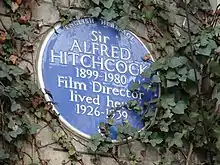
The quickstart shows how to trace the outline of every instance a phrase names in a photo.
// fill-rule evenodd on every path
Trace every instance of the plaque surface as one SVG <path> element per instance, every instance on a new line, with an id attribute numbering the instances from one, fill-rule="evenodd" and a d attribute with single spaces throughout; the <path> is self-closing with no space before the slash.
<path id="1" fill-rule="evenodd" d="M 41 48 L 38 61 L 38 77 L 40 86 L 44 93 L 47 89 L 52 94 L 53 99 L 46 95 L 46 99 L 55 102 L 54 108 L 60 115 L 60 119 L 70 128 L 79 134 L 88 138 L 99 131 L 99 124 L 108 120 L 108 114 L 112 112 L 112 107 L 116 107 L 122 105 L 130 100 L 136 100 L 142 104 L 150 100 L 158 97 L 159 93 L 159 86 L 154 92 L 146 89 L 141 89 L 139 93 L 130 91 L 131 83 L 139 81 L 151 84 L 149 79 L 143 78 L 139 75 L 150 66 L 153 60 L 151 56 L 149 60 L 144 62 L 142 58 L 147 54 L 150 55 L 150 53 L 143 43 L 135 35 L 129 31 L 121 30 L 115 25 L 100 19 L 88 18 L 78 20 L 74 21 L 64 27 L 56 26 L 55 30 L 51 30 L 44 41 Z M 133 127 L 140 129 L 144 126 L 141 120 L 141 115 L 133 111 L 123 108 L 115 112 L 114 117 L 116 124 L 120 124 L 124 120 L 128 120 Z M 112 137 L 116 139 L 117 132 L 112 129 Z"/>

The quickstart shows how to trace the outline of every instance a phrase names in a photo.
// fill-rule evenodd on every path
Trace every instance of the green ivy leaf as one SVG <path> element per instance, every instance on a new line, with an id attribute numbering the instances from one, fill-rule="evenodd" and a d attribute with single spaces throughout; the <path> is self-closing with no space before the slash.
<path id="1" fill-rule="evenodd" d="M 220 137 L 218 137 L 216 142 L 216 146 L 219 151 L 220 151 Z"/>
<path id="2" fill-rule="evenodd" d="M 162 96 L 160 100 L 162 100 L 160 102 L 162 107 L 165 109 L 169 109 L 170 105 L 172 107 L 176 105 L 174 98 L 174 95 L 165 95 L 163 96 Z"/>
<path id="3" fill-rule="evenodd" d="M 15 37 L 19 39 L 29 40 L 28 39 L 29 36 L 27 35 L 31 34 L 30 29 L 27 25 L 21 25 L 17 22 L 13 22 L 12 26 L 12 30 L 13 29 L 15 33 Z"/>
<path id="4" fill-rule="evenodd" d="M 101 2 L 104 6 L 105 7 L 109 9 L 109 7 L 110 9 L 113 4 L 113 1 L 115 0 L 101 0 Z"/>
<path id="5" fill-rule="evenodd" d="M 153 83 L 160 83 L 161 81 L 159 76 L 157 75 L 153 75 L 152 80 Z"/>
<path id="6" fill-rule="evenodd" d="M 112 118 L 108 120 L 108 124 L 111 125 L 113 125 L 115 121 L 114 120 L 113 118 Z"/>
<path id="7" fill-rule="evenodd" d="M 100 15 L 101 11 L 102 11 L 100 7 L 94 7 L 96 8 L 92 8 L 88 10 L 88 14 L 92 15 L 94 17 L 98 17 Z"/>
<path id="8" fill-rule="evenodd" d="M 152 3 L 152 0 L 143 0 L 144 5 L 148 6 L 149 5 Z"/>
<path id="9" fill-rule="evenodd" d="M 189 79 L 195 82 L 196 81 L 194 69 L 190 69 L 188 73 L 188 79 Z M 198 81 L 201 77 L 200 74 L 198 74 L 200 73 L 196 71 Z"/>
<path id="10" fill-rule="evenodd" d="M 131 84 L 130 90 L 133 91 L 138 90 L 140 87 L 141 86 L 140 83 L 136 82 L 135 82 Z"/>
<path id="11" fill-rule="evenodd" d="M 21 108 L 20 104 L 18 104 L 15 102 L 13 102 L 11 107 L 11 111 L 14 112 L 21 109 Z"/>
<path id="12" fill-rule="evenodd" d="M 125 29 L 127 26 L 129 22 L 129 16 L 124 16 L 120 18 L 117 22 L 117 24 L 118 24 L 120 28 Z"/>
<path id="13" fill-rule="evenodd" d="M 209 64 L 209 65 L 211 72 L 215 74 L 215 75 L 220 77 L 220 64 L 216 61 L 211 61 Z"/>
<path id="14" fill-rule="evenodd" d="M 9 74 L 11 74 L 15 76 L 17 76 L 25 74 L 25 71 L 22 69 L 16 66 L 10 65 L 10 69 Z"/>
<path id="15" fill-rule="evenodd" d="M 154 10 L 150 9 L 152 10 L 149 10 L 145 11 L 144 16 L 145 19 L 147 20 L 151 20 L 154 16 Z"/>
<path id="16" fill-rule="evenodd" d="M 166 77 L 167 79 L 174 80 L 177 78 L 176 72 L 174 70 L 170 70 L 170 68 L 167 72 Z"/>
<path id="17" fill-rule="evenodd" d="M 23 130 L 19 127 L 17 127 L 17 129 L 13 131 L 10 131 L 9 134 L 11 137 L 15 138 L 19 135 L 23 133 Z"/>
<path id="18" fill-rule="evenodd" d="M 201 35 L 200 41 L 200 45 L 204 47 L 205 46 L 209 44 L 208 37 L 204 35 L 202 37 Z"/>
<path id="19" fill-rule="evenodd" d="M 105 9 L 102 11 L 102 15 L 105 17 L 103 18 L 107 20 L 105 21 L 110 21 L 118 16 L 118 14 L 114 11 L 116 10 L 110 9 Z"/>
<path id="20" fill-rule="evenodd" d="M 186 57 L 182 56 L 178 57 L 172 57 L 169 64 L 170 67 L 173 68 L 179 67 L 186 64 L 188 61 L 188 59 Z"/>
<path id="21" fill-rule="evenodd" d="M 176 114 L 184 114 L 185 109 L 187 109 L 187 106 L 185 102 L 183 101 L 178 101 L 175 107 L 175 108 L 172 109 L 172 112 Z"/>
<path id="22" fill-rule="evenodd" d="M 9 142 L 13 141 L 12 140 L 12 139 L 8 132 L 3 132 L 2 134 L 5 139 Z M 0 133 L 1 133 L 1 132 L 0 131 Z"/>
<path id="23" fill-rule="evenodd" d="M 6 151 L 2 149 L 0 151 L 0 160 L 4 160 L 9 158 L 11 156 L 7 153 L 6 152 Z"/>
<path id="24" fill-rule="evenodd" d="M 168 88 L 176 86 L 179 84 L 179 81 L 175 80 L 176 81 L 171 80 L 167 80 L 167 86 Z"/>
<path id="25" fill-rule="evenodd" d="M 188 72 L 186 68 L 187 67 L 184 67 L 177 69 L 178 74 L 181 75 L 186 75 Z"/>
<path id="26" fill-rule="evenodd" d="M 175 143 L 178 147 L 182 147 L 183 145 L 183 141 L 182 140 L 183 134 L 178 132 L 177 131 L 174 135 L 174 145 Z"/>
<path id="27" fill-rule="evenodd" d="M 13 129 L 15 127 L 15 123 L 11 118 L 8 124 L 8 128 Z"/>
<path id="28" fill-rule="evenodd" d="M 0 71 L 0 78 L 4 78 L 8 76 L 10 75 L 8 73 L 4 71 Z"/>
<path id="29" fill-rule="evenodd" d="M 30 121 L 25 113 L 23 116 L 22 114 L 22 122 L 26 124 L 26 125 L 30 125 Z"/>
<path id="30" fill-rule="evenodd" d="M 39 124 L 34 123 L 32 125 L 31 123 L 29 130 L 31 135 L 32 134 L 36 134 L 37 132 L 41 127 Z"/>
<path id="31" fill-rule="evenodd" d="M 163 132 L 168 132 L 169 130 L 169 124 L 167 123 L 163 120 L 160 122 L 160 130 Z"/>
<path id="32" fill-rule="evenodd" d="M 164 114 L 163 117 L 164 118 L 170 118 L 174 115 L 173 114 L 170 109 L 167 109 Z"/>
<path id="33" fill-rule="evenodd" d="M 176 145 L 178 147 L 182 147 L 183 145 L 183 143 L 182 138 L 184 134 L 182 133 L 177 132 L 175 133 L 173 138 L 171 137 L 169 137 L 166 139 L 166 143 L 167 142 L 169 147 L 173 147 L 171 146 Z"/>
<path id="34" fill-rule="evenodd" d="M 220 100 L 220 92 L 219 92 L 217 93 L 213 96 L 213 97 L 217 99 L 219 102 Z"/>
<path id="35" fill-rule="evenodd" d="M 163 141 L 163 139 L 159 137 L 157 137 L 155 138 L 150 140 L 149 142 L 154 148 L 157 144 L 161 144 Z"/>
<path id="36" fill-rule="evenodd" d="M 144 89 L 149 90 L 151 86 L 150 84 L 144 83 L 142 85 Z"/>
<path id="37" fill-rule="evenodd" d="M 202 47 L 198 49 L 197 54 L 203 55 L 206 56 L 210 56 L 212 51 L 212 47 L 211 49 L 210 45 L 205 46 L 207 47 Z"/>
<path id="38" fill-rule="evenodd" d="M 99 5 L 100 1 L 98 0 L 92 0 L 92 2 L 98 5 Z"/>
<path id="39" fill-rule="evenodd" d="M 165 64 L 160 62 L 160 60 L 159 62 L 160 58 L 158 61 L 153 62 L 151 66 L 152 71 L 156 71 L 161 69 L 164 68 Z M 162 60 L 162 59 L 161 58 L 161 60 Z"/>

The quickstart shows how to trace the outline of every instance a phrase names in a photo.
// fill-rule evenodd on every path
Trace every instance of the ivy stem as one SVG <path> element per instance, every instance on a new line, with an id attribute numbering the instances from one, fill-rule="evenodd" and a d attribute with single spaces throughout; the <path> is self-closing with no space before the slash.
<path id="1" fill-rule="evenodd" d="M 191 142 L 190 145 L 189 151 L 187 157 L 186 164 L 184 165 L 189 165 L 191 158 L 192 152 L 193 154 L 193 144 Z"/>
<path id="2" fill-rule="evenodd" d="M 32 157 L 27 153 L 25 152 L 21 152 L 30 158 L 32 165 L 34 161 L 33 158 L 34 157 Z"/>
<path id="3" fill-rule="evenodd" d="M 195 80 L 197 85 L 197 96 L 199 100 L 198 99 L 199 108 L 201 111 L 202 116 L 203 120 L 204 133 L 205 133 L 206 140 L 209 146 L 209 144 L 210 144 L 208 135 L 208 131 L 207 127 L 206 120 L 204 112 L 203 104 L 200 91 L 200 86 L 201 84 L 199 82 L 196 69 L 196 58 L 194 54 L 193 53 L 192 40 L 191 36 L 190 23 L 189 19 L 188 6 L 186 0 L 185 1 L 185 5 L 186 19 L 187 23 L 188 33 L 190 48 L 190 56 L 192 57 L 193 63 L 193 68 L 195 76 Z M 212 153 L 209 151 L 208 150 L 209 155 L 209 160 L 212 165 L 213 163 Z"/>

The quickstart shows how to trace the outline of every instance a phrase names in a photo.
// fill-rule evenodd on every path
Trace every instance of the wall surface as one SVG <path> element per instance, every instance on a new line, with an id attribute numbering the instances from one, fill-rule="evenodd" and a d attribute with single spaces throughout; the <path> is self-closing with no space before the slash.
<path id="1" fill-rule="evenodd" d="M 64 11 L 68 11 L 72 14 L 79 16 L 79 17 L 83 15 L 83 11 L 82 9 L 86 4 L 79 0 L 55 0 L 55 6 L 52 0 L 41 0 L 39 5 L 33 1 L 32 8 L 33 13 L 32 14 L 31 23 L 32 23 L 40 28 L 35 31 L 35 35 L 30 37 L 30 44 L 33 44 L 34 48 L 34 53 L 27 54 L 24 58 L 32 62 L 34 66 L 24 60 L 20 62 L 20 67 L 24 68 L 28 68 L 33 73 L 33 78 L 37 83 L 37 78 L 36 74 L 37 66 L 36 66 L 39 50 L 42 42 L 45 36 L 54 25 L 58 22 L 60 18 L 59 11 L 56 6 L 57 5 Z M 52 135 L 52 131 L 48 128 L 45 128 L 37 135 L 37 139 L 41 142 L 41 146 L 44 146 L 48 144 L 52 144 L 46 147 L 40 148 L 41 158 L 47 160 L 49 165 L 61 165 L 63 162 L 68 161 L 68 154 L 57 144 L 53 144 L 54 143 Z M 93 164 L 92 161 L 94 160 L 95 156 L 88 152 L 86 146 L 88 142 L 84 139 L 74 134 L 71 131 L 65 130 L 68 131 L 73 143 L 76 147 L 77 151 L 82 154 L 84 164 L 87 165 Z M 131 148 L 132 152 L 136 153 L 138 157 L 142 157 L 144 160 L 142 164 L 149 165 L 153 165 L 153 162 L 158 162 L 159 158 L 155 152 L 150 149 L 143 149 L 140 143 L 134 142 Z M 3 5 L 3 1 L 1 0 L 0 3 L 0 17 L 4 24 L 7 29 L 10 28 L 12 22 L 11 21 L 10 15 L 7 15 L 7 9 Z M 146 30 L 145 26 L 139 23 L 132 23 L 131 26 L 132 29 L 137 29 L 136 33 L 138 36 L 142 36 L 142 39 L 147 38 Z M 126 160 L 129 154 L 127 145 L 121 145 L 117 152 L 118 158 L 122 160 Z M 100 161 L 102 165 L 113 165 L 117 164 L 116 160 L 108 156 L 100 155 Z M 33 152 L 33 148 L 27 145 L 26 149 L 30 155 L 33 155 L 37 163 L 39 154 L 38 156 L 36 152 Z M 30 163 L 30 159 L 26 156 L 26 164 Z M 4 29 L 4 28 L 0 23 L 0 29 Z M 42 127 L 46 125 L 46 123 L 41 123 Z M 145 153 L 144 159 L 141 154 L 141 153 Z M 71 165 L 68 162 L 67 165 Z M 96 155 L 99 156 L 99 154 Z"/>
<path id="2" fill-rule="evenodd" d="M 34 64 L 36 64 L 36 62 L 41 43 L 50 28 L 60 19 L 59 12 L 56 6 L 54 5 L 52 0 L 42 0 L 39 5 L 33 1 L 32 9 L 33 13 L 32 14 L 31 22 L 39 26 L 39 30 L 37 30 L 35 36 L 30 39 L 34 45 L 34 53 L 23 57 L 29 60 Z M 68 159 L 68 154 L 57 144 L 53 144 L 46 147 L 40 149 L 42 158 L 48 160 L 48 165 L 61 165 L 64 159 L 66 162 Z M 140 143 L 134 142 L 133 143 L 131 150 L 136 153 L 137 157 L 140 157 L 145 160 L 141 163 L 144 165 L 152 165 L 160 159 L 156 152 L 149 148 L 147 149 L 143 147 Z M 93 163 L 91 161 L 96 157 L 88 152 L 86 147 L 87 141 L 79 137 L 71 132 L 69 132 L 70 137 L 71 135 L 72 143 L 76 146 L 76 150 L 83 155 L 83 161 L 85 165 L 89 165 Z M 58 0 L 54 2 L 63 10 L 79 16 L 83 16 L 83 11 L 81 10 L 86 4 L 77 0 Z M 53 143 L 52 131 L 48 128 L 44 128 L 38 135 L 38 139 L 41 143 L 42 146 Z M 142 38 L 145 43 L 147 42 L 144 40 L 148 38 L 146 32 L 147 30 L 145 26 L 139 23 L 134 22 L 130 25 L 131 28 L 136 30 L 135 33 Z M 10 16 L 6 14 L 6 9 L 4 8 L 1 0 L 0 3 L 0 16 L 6 28 L 9 28 L 11 24 Z M 127 145 L 122 145 L 117 152 L 119 159 L 125 159 L 129 154 Z M 113 165 L 117 164 L 116 160 L 112 158 L 102 155 L 100 158 L 102 165 Z M 36 66 L 32 66 L 27 62 L 23 61 L 19 64 L 23 68 L 28 67 L 34 74 L 33 78 L 37 83 L 36 70 Z M 213 10 L 220 1 L 216 0 L 210 0 Z M 31 153 L 33 148 L 27 146 L 27 150 Z M 37 161 L 37 153 L 32 153 Z M 41 123 L 43 127 L 47 123 Z M 30 162 L 27 156 L 26 162 Z M 3 29 L 2 25 L 0 25 L 0 29 Z M 140 153 L 145 153 L 145 156 L 143 158 L 143 154 Z M 68 165 L 71 163 L 66 163 Z"/>

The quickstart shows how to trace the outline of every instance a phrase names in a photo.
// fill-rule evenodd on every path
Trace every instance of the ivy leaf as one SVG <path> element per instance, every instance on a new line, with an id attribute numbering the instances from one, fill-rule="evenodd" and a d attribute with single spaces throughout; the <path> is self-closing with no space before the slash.
<path id="1" fill-rule="evenodd" d="M 135 82 L 131 84 L 130 90 L 132 91 L 136 90 L 140 88 L 140 84 L 137 82 Z"/>
<path id="2" fill-rule="evenodd" d="M 23 116 L 22 114 L 22 122 L 26 124 L 26 125 L 30 125 L 30 121 L 25 113 Z"/>
<path id="3" fill-rule="evenodd" d="M 199 115 L 199 113 L 195 112 L 191 112 L 189 116 L 191 118 L 197 118 Z"/>
<path id="4" fill-rule="evenodd" d="M 42 127 L 38 124 L 35 123 L 31 125 L 29 130 L 30 132 L 30 134 L 36 134 L 37 132 L 37 131 Z"/>
<path id="5" fill-rule="evenodd" d="M 20 109 L 21 109 L 21 108 L 20 104 L 16 104 L 16 102 L 13 102 L 11 107 L 11 111 L 14 112 Z"/>
<path id="6" fill-rule="evenodd" d="M 112 118 L 108 120 L 108 124 L 111 125 L 113 125 L 115 121 L 114 120 L 113 118 Z"/>
<path id="7" fill-rule="evenodd" d="M 204 47 L 205 46 L 209 44 L 207 36 L 203 35 L 202 37 L 201 35 L 200 41 L 200 45 Z"/>
<path id="8" fill-rule="evenodd" d="M 143 83 L 142 85 L 144 89 L 149 90 L 151 86 L 151 85 L 147 83 Z"/>
<path id="9" fill-rule="evenodd" d="M 128 103 L 128 107 L 133 107 L 138 105 L 138 101 L 136 100 L 129 100 Z"/>
<path id="10" fill-rule="evenodd" d="M 168 132 L 169 130 L 169 124 L 167 123 L 163 120 L 162 122 L 161 120 L 160 126 L 160 130 L 163 132 Z"/>
<path id="11" fill-rule="evenodd" d="M 124 16 L 120 18 L 117 22 L 117 23 L 119 26 L 119 27 L 123 29 L 126 28 L 127 24 L 128 26 L 129 20 L 129 16 Z"/>
<path id="12" fill-rule="evenodd" d="M 209 65 L 211 72 L 215 74 L 215 75 L 220 77 L 220 64 L 219 63 L 215 61 L 211 61 L 209 64 Z"/>
<path id="13" fill-rule="evenodd" d="M 1 149 L 0 152 L 0 160 L 4 160 L 9 158 L 11 156 L 9 154 L 4 151 L 6 150 Z"/>
<path id="14" fill-rule="evenodd" d="M 88 14 L 92 15 L 94 17 L 98 17 L 100 15 L 101 11 L 102 11 L 100 7 L 94 7 L 96 8 L 92 8 L 88 10 Z"/>
<path id="15" fill-rule="evenodd" d="M 143 77 L 147 78 L 151 77 L 152 73 L 152 72 L 151 68 L 149 68 L 145 70 L 142 74 Z M 153 65 L 152 63 L 151 67 Z"/>
<path id="16" fill-rule="evenodd" d="M 15 127 L 15 123 L 11 118 L 8 124 L 8 128 L 13 129 Z"/>
<path id="17" fill-rule="evenodd" d="M 111 9 L 107 10 L 109 9 L 104 9 L 102 12 L 102 14 L 106 20 L 106 21 L 110 21 L 118 16 L 118 14 L 114 11 L 116 10 Z"/>
<path id="18" fill-rule="evenodd" d="M 178 57 L 172 57 L 169 64 L 170 67 L 173 68 L 179 67 L 187 63 L 188 61 L 188 59 L 186 57 L 182 56 Z"/>
<path id="19" fill-rule="evenodd" d="M 17 22 L 14 22 L 12 25 L 12 29 L 13 29 L 15 33 L 15 37 L 19 39 L 29 40 L 28 39 L 28 34 L 31 34 L 30 29 L 30 28 L 25 25 L 21 25 Z"/>
<path id="20" fill-rule="evenodd" d="M 212 49 L 208 44 L 206 47 L 202 47 L 198 49 L 197 54 L 203 55 L 206 56 L 210 56 L 212 51 Z"/>
<path id="21" fill-rule="evenodd" d="M 155 138 L 150 140 L 149 142 L 154 148 L 157 144 L 161 144 L 163 141 L 163 139 L 159 137 L 157 137 Z"/>
<path id="22" fill-rule="evenodd" d="M 180 82 L 176 81 L 167 80 L 167 86 L 168 88 L 173 87 L 178 85 L 179 83 Z"/>
<path id="23" fill-rule="evenodd" d="M 168 137 L 166 140 L 167 144 L 168 142 L 169 147 L 173 147 L 171 146 L 176 145 L 178 147 L 182 147 L 183 145 L 183 143 L 182 138 L 184 134 L 182 133 L 177 132 L 175 133 L 173 139 L 172 137 Z"/>
<path id="24" fill-rule="evenodd" d="M 152 80 L 153 83 L 160 83 L 161 81 L 159 76 L 157 75 L 153 75 Z"/>
<path id="25" fill-rule="evenodd" d="M 176 79 L 177 77 L 176 72 L 173 70 L 168 70 L 167 75 L 166 73 L 166 78 L 172 80 Z"/>
<path id="26" fill-rule="evenodd" d="M 151 20 L 153 18 L 154 14 L 154 10 L 147 10 L 144 14 L 144 18 L 147 20 Z"/>
<path id="27" fill-rule="evenodd" d="M 183 67 L 177 70 L 177 71 L 179 75 L 186 75 L 188 72 L 186 68 L 187 67 Z"/>
<path id="28" fill-rule="evenodd" d="M 149 5 L 152 3 L 152 0 L 143 0 L 144 5 L 148 6 Z"/>
<path id="29" fill-rule="evenodd" d="M 220 152 L 220 137 L 218 137 L 216 142 L 216 146 Z"/>
<path id="30" fill-rule="evenodd" d="M 99 5 L 100 1 L 98 0 L 92 0 L 92 2 L 98 5 Z"/>
<path id="31" fill-rule="evenodd" d="M 12 139 L 8 132 L 3 132 L 2 134 L 5 139 L 9 142 L 13 141 L 12 140 Z"/>
<path id="32" fill-rule="evenodd" d="M 189 79 L 195 82 L 196 81 L 194 69 L 190 69 L 188 73 L 188 79 Z M 200 74 L 198 74 L 200 73 L 196 71 L 198 81 L 201 77 Z"/>
<path id="33" fill-rule="evenodd" d="M 187 106 L 185 102 L 183 101 L 178 101 L 175 107 L 175 108 L 172 109 L 172 112 L 176 114 L 184 114 L 185 109 L 187 109 Z"/>
<path id="34" fill-rule="evenodd" d="M 11 137 L 15 138 L 19 135 L 23 133 L 23 130 L 19 127 L 17 127 L 17 129 L 13 131 L 10 131 L 9 134 Z"/>
<path id="35" fill-rule="evenodd" d="M 158 61 L 156 61 L 152 63 L 151 67 L 152 71 L 156 71 L 163 68 L 165 66 Z"/>
<path id="36" fill-rule="evenodd" d="M 168 109 L 165 111 L 165 115 L 164 113 L 163 118 L 170 118 L 174 115 L 173 114 L 170 109 Z"/>
<path id="37" fill-rule="evenodd" d="M 4 78 L 8 76 L 10 75 L 8 73 L 4 71 L 0 71 L 0 78 Z"/>
<path id="38" fill-rule="evenodd" d="M 169 109 L 170 105 L 172 107 L 176 105 L 174 98 L 174 95 L 163 95 L 165 96 L 161 97 L 161 102 L 160 100 L 161 106 L 165 109 Z"/>
<path id="39" fill-rule="evenodd" d="M 9 74 L 11 74 L 15 76 L 16 76 L 22 75 L 26 72 L 20 68 L 16 66 L 11 65 L 10 68 Z"/>
<path id="40" fill-rule="evenodd" d="M 183 134 L 178 132 L 177 131 L 174 135 L 174 145 L 175 143 L 178 147 L 182 147 L 183 145 L 183 141 L 182 140 Z"/>
<path id="41" fill-rule="evenodd" d="M 110 9 L 112 5 L 114 0 L 103 0 L 101 1 L 104 6 L 105 7 L 109 9 L 109 7 Z"/>

